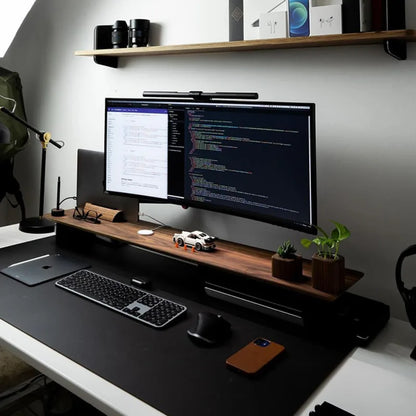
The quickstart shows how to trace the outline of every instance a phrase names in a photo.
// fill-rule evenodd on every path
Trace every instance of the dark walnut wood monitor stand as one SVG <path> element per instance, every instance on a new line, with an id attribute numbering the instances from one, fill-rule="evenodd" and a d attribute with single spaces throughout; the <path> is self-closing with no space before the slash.
<path id="1" fill-rule="evenodd" d="M 274 252 L 218 239 L 216 251 L 210 252 L 200 252 L 176 246 L 172 240 L 173 235 L 177 230 L 167 227 L 157 229 L 153 235 L 147 236 L 137 234 L 138 229 L 154 228 L 158 225 L 140 221 L 136 223 L 103 221 L 99 224 L 92 224 L 88 222 L 75 219 L 72 216 L 73 210 L 66 210 L 65 216 L 59 217 L 45 216 L 57 223 L 102 236 L 118 241 L 123 242 L 188 261 L 234 272 L 253 279 L 259 279 L 269 284 L 282 287 L 311 297 L 330 302 L 336 300 L 338 296 L 320 291 L 312 287 L 311 280 L 311 263 L 308 259 L 303 261 L 303 270 L 304 282 L 291 282 L 273 277 L 271 273 L 271 257 Z M 364 274 L 347 268 L 346 273 L 346 290 L 356 283 Z"/>

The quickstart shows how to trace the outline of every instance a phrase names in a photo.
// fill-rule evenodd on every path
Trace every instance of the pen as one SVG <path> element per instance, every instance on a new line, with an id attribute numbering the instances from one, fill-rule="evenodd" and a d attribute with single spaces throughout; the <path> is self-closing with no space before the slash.
<path id="1" fill-rule="evenodd" d="M 57 187 L 57 199 L 56 208 L 59 209 L 60 201 L 60 189 L 61 183 L 60 176 L 58 176 Z"/>

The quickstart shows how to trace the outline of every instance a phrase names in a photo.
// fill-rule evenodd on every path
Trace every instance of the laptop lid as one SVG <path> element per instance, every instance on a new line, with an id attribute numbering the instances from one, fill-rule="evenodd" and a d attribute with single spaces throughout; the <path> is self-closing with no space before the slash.
<path id="1" fill-rule="evenodd" d="M 50 255 L 48 254 L 43 256 L 38 257 L 13 264 L 1 270 L 0 270 L 3 274 L 21 282 L 29 286 L 33 286 L 74 272 L 90 266 L 88 264 L 72 260 L 59 254 Z"/>

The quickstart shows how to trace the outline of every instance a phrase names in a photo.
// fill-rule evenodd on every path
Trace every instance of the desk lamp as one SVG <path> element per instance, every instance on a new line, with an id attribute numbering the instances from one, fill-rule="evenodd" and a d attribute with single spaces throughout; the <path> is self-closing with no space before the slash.
<path id="1" fill-rule="evenodd" d="M 44 204 L 45 180 L 46 158 L 46 151 L 49 142 L 59 149 L 62 145 L 51 139 L 51 134 L 48 132 L 42 132 L 35 128 L 6 108 L 0 106 L 0 111 L 14 119 L 25 126 L 37 135 L 42 146 L 41 171 L 40 191 L 39 208 L 39 217 L 23 218 L 19 225 L 19 230 L 28 233 L 46 233 L 54 231 L 54 223 L 43 218 Z"/>

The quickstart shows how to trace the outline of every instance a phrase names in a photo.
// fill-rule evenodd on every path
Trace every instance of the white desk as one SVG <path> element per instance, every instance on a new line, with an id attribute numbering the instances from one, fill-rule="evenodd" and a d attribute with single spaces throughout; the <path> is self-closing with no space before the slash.
<path id="1" fill-rule="evenodd" d="M 374 341 L 366 348 L 357 348 L 350 355 L 333 373 L 319 389 L 302 407 L 295 416 L 307 416 L 315 405 L 327 401 L 357 416 L 414 416 L 416 412 L 416 361 L 410 358 L 410 354 L 416 343 L 416 332 L 409 323 L 392 318 Z"/>
<path id="2" fill-rule="evenodd" d="M 22 243 L 39 239 L 48 237 L 54 235 L 54 233 L 42 234 L 38 234 L 24 233 L 18 230 L 18 224 L 14 224 L 12 225 L 0 227 L 0 248 L 11 246 Z"/>
<path id="3" fill-rule="evenodd" d="M 107 415 L 144 416 L 159 416 L 164 414 L 155 409 L 88 370 L 4 321 L 0 319 L 0 343 L 15 355 L 79 397 L 88 402 Z M 0 248 L 48 237 L 55 234 L 28 234 L 20 232 L 17 225 L 0 227 Z"/>
<path id="4" fill-rule="evenodd" d="M 315 405 L 327 401 L 357 416 L 392 416 L 413 416 L 416 411 L 416 362 L 409 357 L 411 350 L 416 344 L 416 331 L 407 322 L 391 319 L 385 328 L 367 349 L 357 348 L 332 374 L 296 414 L 296 416 L 307 416 Z M 143 416 L 159 416 L 163 414 L 155 409 L 57 352 L 0 319 L 0 343 L 17 356 L 78 396 L 108 415 Z M 0 247 L 7 246 L 44 237 L 51 235 L 24 234 L 19 231 L 16 225 L 0 228 Z"/>

